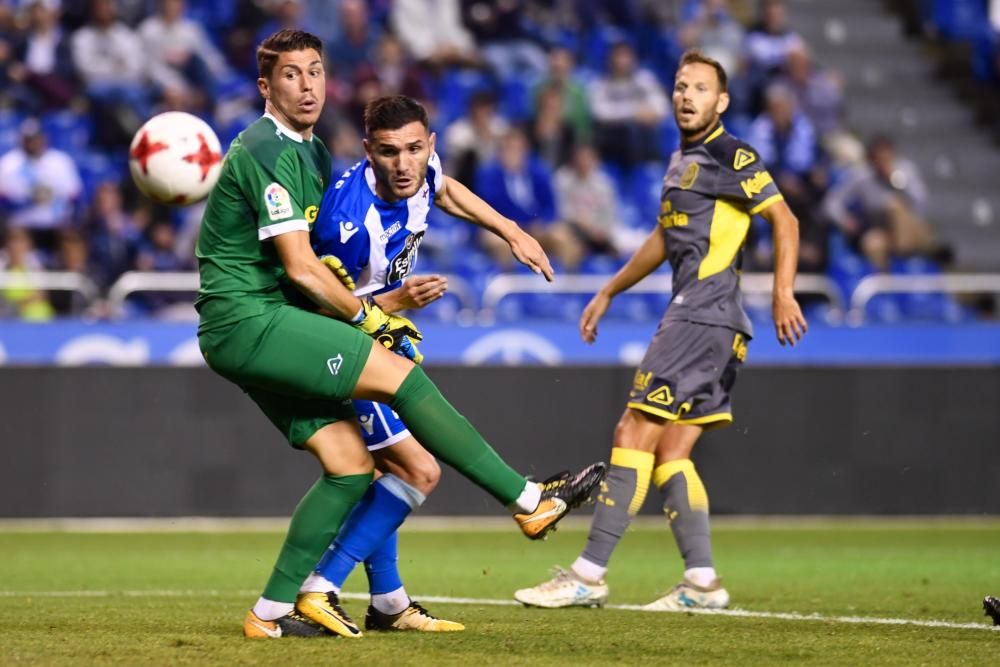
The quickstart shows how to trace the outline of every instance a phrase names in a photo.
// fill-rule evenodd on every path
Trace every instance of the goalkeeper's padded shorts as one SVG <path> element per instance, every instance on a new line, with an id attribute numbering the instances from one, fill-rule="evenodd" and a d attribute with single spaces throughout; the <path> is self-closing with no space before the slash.
<path id="1" fill-rule="evenodd" d="M 238 385 L 254 400 L 264 413 L 294 447 L 299 448 L 319 429 L 331 423 L 357 417 L 350 396 L 367 361 L 374 341 L 362 332 L 349 324 L 291 306 L 282 306 L 273 311 L 202 333 L 199 337 L 199 344 L 209 366 L 219 374 Z"/>

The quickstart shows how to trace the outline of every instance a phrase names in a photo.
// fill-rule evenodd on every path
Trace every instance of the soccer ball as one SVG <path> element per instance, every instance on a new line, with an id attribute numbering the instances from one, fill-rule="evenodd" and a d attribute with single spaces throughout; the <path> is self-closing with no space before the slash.
<path id="1" fill-rule="evenodd" d="M 218 179 L 221 170 L 222 154 L 219 140 L 209 125 L 195 116 L 184 112 L 172 111 L 158 114 L 147 121 L 137 132 L 131 143 L 129 154 L 129 168 L 135 185 L 147 196 L 160 203 L 172 205 L 190 205 L 206 198 Z"/>

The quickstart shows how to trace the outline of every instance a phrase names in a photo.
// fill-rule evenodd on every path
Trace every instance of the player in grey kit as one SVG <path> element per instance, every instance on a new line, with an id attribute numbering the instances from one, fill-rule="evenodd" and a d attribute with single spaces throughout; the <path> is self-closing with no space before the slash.
<path id="1" fill-rule="evenodd" d="M 637 371 L 625 411 L 616 428 L 609 472 L 602 486 L 585 549 L 569 570 L 559 570 L 553 579 L 514 593 L 521 603 L 540 607 L 601 606 L 609 597 L 604 580 L 609 560 L 632 518 L 642 506 L 651 478 L 662 494 L 664 510 L 686 565 L 683 580 L 664 596 L 645 606 L 650 610 L 727 607 L 730 599 L 714 568 L 710 539 L 708 495 L 689 457 L 703 431 L 732 422 L 730 393 L 753 331 L 743 308 L 739 285 L 742 251 L 752 215 L 760 215 L 773 225 L 775 244 L 773 315 L 778 341 L 795 345 L 808 328 L 793 293 L 798 247 L 798 223 L 754 149 L 725 132 L 719 118 L 729 104 L 725 70 L 715 61 L 691 50 L 681 57 L 672 97 L 675 118 L 682 135 L 682 146 L 671 157 L 663 185 L 658 226 L 629 261 L 588 304 L 581 317 L 580 334 L 590 344 L 597 338 L 597 325 L 613 299 L 669 260 L 674 275 L 672 300 Z"/>

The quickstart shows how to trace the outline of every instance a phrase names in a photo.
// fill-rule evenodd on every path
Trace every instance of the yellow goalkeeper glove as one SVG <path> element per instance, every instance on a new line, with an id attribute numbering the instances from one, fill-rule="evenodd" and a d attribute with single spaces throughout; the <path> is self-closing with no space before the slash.
<path id="1" fill-rule="evenodd" d="M 409 359 L 419 365 L 425 359 L 414 342 L 422 340 L 422 334 L 409 319 L 401 316 L 387 314 L 376 304 L 373 298 L 369 296 L 361 299 L 362 309 L 351 323 L 365 333 L 375 338 L 377 342 L 388 349 Z"/>
<path id="2" fill-rule="evenodd" d="M 356 288 L 356 284 L 351 277 L 343 263 L 338 257 L 331 255 L 326 255 L 318 259 L 329 268 L 346 288 L 352 291 Z"/>

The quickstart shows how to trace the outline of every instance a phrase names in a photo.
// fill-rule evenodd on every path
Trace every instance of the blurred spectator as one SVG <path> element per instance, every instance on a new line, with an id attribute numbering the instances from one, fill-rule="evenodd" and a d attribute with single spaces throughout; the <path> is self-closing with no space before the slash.
<path id="1" fill-rule="evenodd" d="M 489 92 L 481 91 L 472 95 L 466 116 L 457 120 L 447 127 L 444 133 L 444 144 L 447 156 L 446 172 L 470 188 L 474 185 L 477 171 L 480 165 L 494 158 L 501 138 L 508 130 L 508 123 L 496 113 L 496 100 Z"/>
<path id="2" fill-rule="evenodd" d="M 145 238 L 140 244 L 135 266 L 136 270 L 143 271 L 182 271 L 190 268 L 189 262 L 184 261 L 176 254 L 176 233 L 172 224 L 166 221 L 156 221 L 147 226 Z"/>
<path id="3" fill-rule="evenodd" d="M 573 127 L 565 121 L 562 92 L 555 84 L 541 90 L 538 97 L 536 111 L 531 126 L 531 142 L 533 150 L 549 167 L 554 168 L 566 163 L 574 146 L 577 142 L 577 136 Z"/>
<path id="4" fill-rule="evenodd" d="M 575 76 L 575 57 L 570 49 L 556 45 L 549 52 L 547 78 L 535 88 L 535 100 L 537 105 L 538 97 L 542 91 L 553 86 L 558 87 L 562 96 L 562 105 L 564 116 L 578 137 L 582 140 L 589 139 L 591 127 L 590 114 L 586 92 Z"/>
<path id="5" fill-rule="evenodd" d="M 613 45 L 608 58 L 608 73 L 592 82 L 587 90 L 595 126 L 595 135 L 598 149 L 606 161 L 629 167 L 639 162 L 660 159 L 659 127 L 668 112 L 668 101 L 661 85 L 652 73 L 639 67 L 632 46 L 622 42 Z"/>
<path id="6" fill-rule="evenodd" d="M 72 35 L 71 43 L 74 66 L 82 79 L 88 96 L 94 103 L 94 118 L 99 143 L 106 146 L 127 145 L 135 131 L 150 114 L 149 93 L 147 86 L 147 72 L 142 41 L 132 29 L 117 19 L 115 0 L 91 0 L 91 21 Z"/>
<path id="7" fill-rule="evenodd" d="M 524 20 L 525 1 L 521 0 L 503 0 L 499 2 L 476 0 L 462 0 L 462 12 L 465 25 L 470 31 L 483 57 L 495 74 L 504 82 L 517 80 L 529 86 L 535 85 L 542 77 L 547 67 L 546 56 L 541 47 L 530 39 L 525 31 Z"/>
<path id="8" fill-rule="evenodd" d="M 174 271 L 185 271 L 191 268 L 190 263 L 179 258 L 176 251 L 176 231 L 169 221 L 159 220 L 151 223 L 146 229 L 145 239 L 141 242 L 135 265 L 136 270 L 165 272 Z M 148 292 L 136 296 L 129 301 L 149 312 L 163 311 L 173 305 L 189 301 L 189 297 L 179 293 L 166 292 L 162 293 Z"/>
<path id="9" fill-rule="evenodd" d="M 523 131 L 513 127 L 502 137 L 497 158 L 483 165 L 477 175 L 475 191 L 501 214 L 513 220 L 539 241 L 545 250 L 567 266 L 574 267 L 582 255 L 579 242 L 570 232 L 568 226 L 558 222 L 551 172 L 537 159 L 530 155 L 528 139 Z M 482 246 L 500 266 L 509 269 L 514 265 L 508 244 L 495 235 L 484 230 L 480 236 Z"/>
<path id="10" fill-rule="evenodd" d="M 718 61 L 730 76 L 739 71 L 744 49 L 745 31 L 742 25 L 734 19 L 730 11 L 728 0 L 702 0 L 694 19 L 682 28 L 682 32 L 688 33 L 684 38 L 686 47 L 695 47 L 702 51 L 705 55 Z"/>
<path id="11" fill-rule="evenodd" d="M 821 138 L 840 129 L 843 116 L 843 88 L 841 79 L 836 73 L 816 67 L 812 61 L 807 47 L 803 44 L 793 48 L 788 52 L 783 75 L 778 81 L 794 93 L 798 108 L 806 114 Z"/>
<path id="12" fill-rule="evenodd" d="M 21 84 L 32 93 L 31 106 L 33 112 L 54 108 L 63 108 L 69 104 L 76 92 L 69 43 L 59 25 L 58 3 L 48 0 L 36 0 L 27 5 L 28 24 L 26 33 L 15 49 L 14 61 L 8 70 L 11 79 Z"/>
<path id="13" fill-rule="evenodd" d="M 379 38 L 378 29 L 370 23 L 366 2 L 359 0 L 341 0 L 338 12 L 340 19 L 338 36 L 326 43 L 326 50 L 329 55 L 328 68 L 340 78 L 349 79 L 362 66 L 367 64 L 373 57 Z"/>
<path id="14" fill-rule="evenodd" d="M 783 0 L 764 0 L 761 6 L 761 20 L 748 32 L 746 40 L 746 49 L 747 59 L 745 72 L 749 89 L 749 109 L 753 114 L 763 108 L 763 94 L 769 82 L 785 65 L 789 53 L 804 46 L 802 38 L 788 27 L 786 6 Z"/>
<path id="15" fill-rule="evenodd" d="M 365 157 L 362 140 L 362 134 L 350 122 L 339 122 L 333 128 L 333 134 L 328 134 L 330 151 L 333 159 L 334 173 L 339 174 L 361 160 Z"/>
<path id="16" fill-rule="evenodd" d="M 25 91 L 11 75 L 11 68 L 14 63 L 15 50 L 19 40 L 19 36 L 15 28 L 13 17 L 13 7 L 6 2 L 0 0 L 0 101 L 7 105 L 15 105 L 23 102 Z"/>
<path id="17" fill-rule="evenodd" d="M 571 162 L 556 172 L 554 182 L 559 215 L 578 239 L 584 251 L 616 257 L 618 253 L 614 240 L 618 224 L 618 206 L 614 186 L 611 180 L 600 168 L 599 156 L 592 146 L 581 144 L 574 149 Z M 566 263 L 574 269 L 578 262 Z"/>
<path id="18" fill-rule="evenodd" d="M 746 41 L 746 49 L 751 69 L 768 74 L 772 74 L 785 65 L 789 53 L 794 50 L 804 48 L 804 43 L 801 37 L 788 26 L 786 5 L 784 0 L 764 0 L 761 9 L 761 20 L 748 33 Z"/>
<path id="19" fill-rule="evenodd" d="M 888 271 L 890 257 L 932 253 L 937 250 L 931 230 L 924 217 L 928 194 L 925 183 L 915 164 L 897 155 L 894 143 L 887 137 L 875 137 L 868 146 L 868 164 L 855 169 L 841 184 L 831 189 L 823 203 L 824 212 L 879 271 Z"/>
<path id="20" fill-rule="evenodd" d="M 0 157 L 0 197 L 10 210 L 9 225 L 29 230 L 36 246 L 44 250 L 52 249 L 55 245 L 57 230 L 71 223 L 75 203 L 81 193 L 82 183 L 75 164 L 70 156 L 64 152 L 50 147 L 40 124 L 36 119 L 28 119 L 22 123 L 20 130 L 21 146 L 13 149 Z"/>
<path id="21" fill-rule="evenodd" d="M 403 94 L 430 105 L 422 71 L 414 64 L 409 62 L 398 38 L 389 32 L 383 34 L 375 48 L 374 57 L 369 61 L 361 63 L 355 71 L 353 81 L 354 92 L 348 113 L 359 131 L 363 131 L 363 112 L 367 103 L 378 97 L 388 95 Z"/>
<path id="22" fill-rule="evenodd" d="M 395 0 L 390 11 L 390 24 L 393 30 L 397 34 L 409 53 L 416 61 L 436 70 L 449 66 L 480 66 L 482 62 L 472 37 L 462 24 L 459 0 Z"/>
<path id="23" fill-rule="evenodd" d="M 163 89 L 195 99 L 188 106 L 207 108 L 214 99 L 217 80 L 226 74 L 228 67 L 224 58 L 200 24 L 184 16 L 186 5 L 185 0 L 159 0 L 159 13 L 146 19 L 139 25 L 139 33 L 143 41 L 152 80 Z"/>
<path id="24" fill-rule="evenodd" d="M 88 231 L 90 239 L 90 255 L 93 260 L 93 276 L 100 288 L 107 288 L 135 263 L 142 232 L 135 219 L 124 209 L 120 187 L 116 181 L 105 181 L 96 188 L 85 227 Z"/>
<path id="25" fill-rule="evenodd" d="M 55 315 L 45 292 L 34 288 L 28 281 L 20 282 L 15 278 L 14 284 L 4 287 L 1 292 L 0 309 L 5 316 L 11 316 L 28 321 L 47 321 Z M 24 229 L 12 228 L 7 231 L 4 247 L 0 251 L 0 271 L 12 274 L 43 271 L 44 267 L 34 249 L 30 235 Z"/>
<path id="26" fill-rule="evenodd" d="M 813 210 L 825 187 L 825 173 L 820 165 L 815 130 L 807 117 L 797 109 L 793 92 L 786 87 L 774 84 L 768 88 L 766 111 L 753 122 L 750 128 L 749 143 L 756 148 L 790 207 L 799 219 L 800 233 L 800 268 L 804 271 L 821 271 L 825 263 L 825 230 Z M 770 244 L 751 248 L 752 259 L 760 269 L 771 265 Z"/>
<path id="27" fill-rule="evenodd" d="M 267 19 L 259 28 L 253 49 L 270 35 L 284 29 L 308 30 L 309 27 L 305 19 L 305 9 L 301 0 L 266 0 L 261 3 L 267 14 Z"/>
<path id="28" fill-rule="evenodd" d="M 68 229 L 60 233 L 52 268 L 56 271 L 73 272 L 88 275 L 92 274 L 90 262 L 89 251 L 86 240 L 78 230 Z M 62 316 L 82 314 L 88 306 L 87 302 L 83 295 L 73 291 L 55 291 L 50 295 L 49 300 L 56 313 Z"/>

